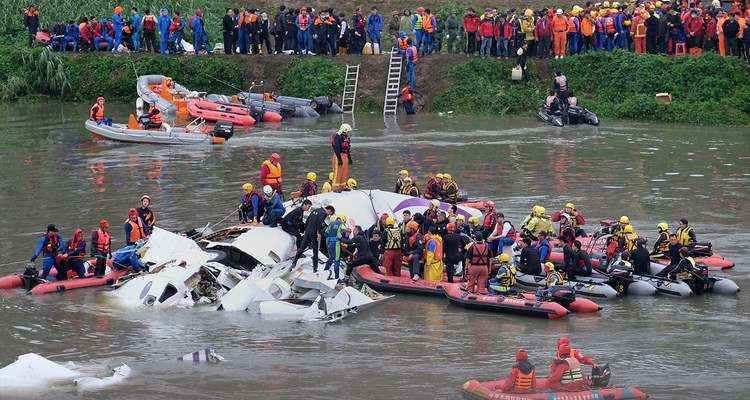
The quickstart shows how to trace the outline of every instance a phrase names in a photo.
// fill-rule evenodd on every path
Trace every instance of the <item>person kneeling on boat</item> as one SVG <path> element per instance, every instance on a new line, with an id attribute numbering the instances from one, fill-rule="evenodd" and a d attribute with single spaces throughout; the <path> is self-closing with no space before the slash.
<path id="1" fill-rule="evenodd" d="M 370 247 L 368 238 L 362 228 L 358 225 L 354 227 L 352 234 L 353 234 L 351 239 L 344 237 L 342 237 L 340 241 L 341 243 L 354 248 L 354 258 L 347 264 L 346 275 L 347 279 L 351 278 L 351 273 L 353 269 L 359 266 L 368 265 L 375 273 L 382 274 L 378 264 L 378 260 L 373 257 Z"/>
<path id="2" fill-rule="evenodd" d="M 300 197 L 304 198 L 316 195 L 317 193 L 317 184 L 316 182 L 317 178 L 317 174 L 314 172 L 308 172 L 306 175 L 306 179 L 304 183 L 300 186 L 297 192 L 292 193 L 292 197 Z"/>
<path id="3" fill-rule="evenodd" d="M 262 223 L 272 228 L 276 227 L 281 220 L 285 212 L 285 208 L 282 201 L 280 194 L 269 185 L 265 185 L 263 188 L 263 192 L 266 205 L 265 212 Z"/>
<path id="4" fill-rule="evenodd" d="M 110 224 L 105 218 L 99 221 L 100 228 L 92 233 L 91 240 L 91 256 L 95 258 L 96 262 L 95 269 L 95 275 L 98 277 L 104 277 L 106 270 L 106 263 L 107 259 L 112 258 L 111 245 L 111 235 L 109 231 Z"/>
<path id="5" fill-rule="evenodd" d="M 489 245 L 485 242 L 484 235 L 478 234 L 474 238 L 475 242 L 468 247 L 467 254 L 468 261 L 467 284 L 466 290 L 471 293 L 475 293 L 486 294 L 489 271 L 490 252 Z"/>
<path id="6" fill-rule="evenodd" d="M 633 266 L 633 270 L 634 274 L 643 275 L 650 275 L 650 265 L 651 261 L 648 249 L 646 247 L 647 239 L 643 238 L 638 238 L 636 242 L 636 247 L 631 253 L 631 262 Z"/>
<path id="7" fill-rule="evenodd" d="M 663 276 L 673 280 L 677 279 L 688 283 L 695 294 L 701 294 L 705 288 L 708 271 L 706 267 L 698 267 L 694 259 L 690 255 L 690 250 L 686 246 L 679 249 L 680 261 L 675 265 L 670 265 L 657 274 L 657 276 Z"/>
<path id="8" fill-rule="evenodd" d="M 531 275 L 538 275 L 542 273 L 542 267 L 540 261 L 539 254 L 536 248 L 531 245 L 531 239 L 527 237 L 518 242 L 521 249 L 519 261 L 519 271 Z"/>
<path id="9" fill-rule="evenodd" d="M 84 278 L 86 273 L 83 261 L 83 259 L 86 253 L 86 243 L 83 236 L 83 231 L 80 229 L 76 229 L 72 238 L 68 240 L 64 246 L 60 255 L 58 255 L 57 278 L 59 280 L 66 280 L 67 278 L 68 271 L 73 271 L 77 274 L 78 278 Z"/>
<path id="10" fill-rule="evenodd" d="M 576 358 L 571 355 L 570 344 L 563 343 L 558 346 L 558 355 L 553 362 L 550 370 L 550 374 L 546 382 L 546 388 L 549 389 L 570 392 L 584 391 L 589 389 L 588 381 L 584 378 L 581 366 L 581 362 Z"/>
<path id="11" fill-rule="evenodd" d="M 652 252 L 650 254 L 653 258 L 667 257 L 669 252 L 670 240 L 669 227 L 666 222 L 661 222 L 657 225 L 658 233 L 658 237 L 654 244 Z"/>
<path id="12" fill-rule="evenodd" d="M 239 212 L 239 221 L 244 224 L 252 222 L 259 223 L 264 213 L 264 206 L 265 202 L 262 196 L 255 189 L 253 184 L 249 183 L 245 183 L 242 187 L 243 191 L 240 204 L 238 208 Z"/>
<path id="13" fill-rule="evenodd" d="M 583 355 L 578 349 L 570 347 L 570 339 L 564 336 L 557 339 L 554 359 L 560 360 L 565 358 L 561 352 L 565 350 L 562 346 L 567 345 L 568 347 L 570 356 L 574 358 L 582 364 L 588 365 L 592 367 L 596 367 L 596 364 L 593 358 L 588 356 Z"/>
<path id="14" fill-rule="evenodd" d="M 106 125 L 111 126 L 111 121 L 105 117 L 105 97 L 99 96 L 96 101 L 95 104 L 91 106 L 89 118 L 95 122 L 100 125 Z"/>
<path id="15" fill-rule="evenodd" d="M 42 272 L 41 279 L 46 281 L 52 267 L 56 266 L 58 253 L 61 249 L 61 239 L 56 226 L 53 224 L 48 225 L 44 234 L 39 240 L 34 253 L 30 260 L 33 263 L 41 253 L 42 257 Z"/>
<path id="16" fill-rule="evenodd" d="M 148 114 L 143 115 L 139 117 L 138 121 L 144 129 L 148 130 L 153 129 L 159 129 L 163 126 L 164 121 L 160 112 L 155 105 L 151 105 Z"/>
<path id="17" fill-rule="evenodd" d="M 422 269 L 422 262 L 424 251 L 424 246 L 422 234 L 420 232 L 420 227 L 418 222 L 411 220 L 406 225 L 406 240 L 403 241 L 403 246 L 402 253 L 404 256 L 404 260 L 410 269 L 410 274 L 413 281 L 416 281 L 420 279 L 420 274 L 423 274 Z"/>
<path id="18" fill-rule="evenodd" d="M 528 354 L 525 349 L 522 348 L 517 350 L 516 357 L 517 364 L 512 367 L 500 390 L 506 393 L 526 393 L 534 391 L 536 387 L 536 375 L 535 366 L 528 361 Z"/>
<path id="19" fill-rule="evenodd" d="M 579 276 L 590 276 L 592 272 L 592 267 L 589 253 L 582 250 L 582 245 L 580 241 L 574 240 L 572 246 L 566 244 L 563 248 L 564 260 L 563 270 L 568 277 Z"/>
<path id="20" fill-rule="evenodd" d="M 515 265 L 512 263 L 509 255 L 505 253 L 501 253 L 497 258 L 499 262 L 499 266 L 495 278 L 489 280 L 489 286 L 490 292 L 503 295 L 511 295 L 517 293 L 516 284 L 516 273 L 517 273 Z"/>

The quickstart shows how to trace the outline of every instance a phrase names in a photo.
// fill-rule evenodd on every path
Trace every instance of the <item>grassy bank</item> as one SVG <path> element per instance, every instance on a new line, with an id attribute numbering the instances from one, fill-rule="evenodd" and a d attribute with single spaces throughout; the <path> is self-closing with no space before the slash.
<path id="1" fill-rule="evenodd" d="M 529 66 L 530 80 L 519 83 L 510 81 L 511 62 L 481 59 L 474 59 L 451 68 L 448 76 L 454 83 L 449 89 L 437 95 L 429 108 L 435 112 L 453 111 L 466 114 L 532 114 L 546 96 L 556 68 L 566 75 L 575 94 L 583 105 L 597 113 L 600 117 L 644 121 L 714 125 L 747 125 L 750 121 L 750 68 L 739 58 L 722 58 L 712 53 L 701 57 L 681 57 L 675 58 L 619 52 L 610 53 L 596 52 L 541 64 L 533 63 Z M 669 106 L 656 101 L 655 93 L 670 92 L 675 100 Z"/>
<path id="2" fill-rule="evenodd" d="M 522 82 L 512 82 L 509 77 L 513 62 L 441 54 L 420 59 L 417 70 L 418 87 L 422 97 L 419 102 L 429 111 L 493 115 L 533 115 L 550 88 L 554 71 L 558 68 L 566 74 L 579 101 L 605 119 L 713 125 L 750 125 L 750 69 L 742 60 L 709 54 L 698 58 L 687 57 L 673 58 L 617 52 L 613 53 L 598 52 L 549 62 L 530 62 L 528 68 L 530 79 Z M 20 99 L 31 101 L 41 96 L 58 97 L 68 101 L 88 101 L 102 94 L 113 100 L 129 102 L 135 100 L 135 74 L 161 74 L 171 76 L 190 89 L 218 93 L 236 93 L 235 88 L 247 89 L 254 82 L 264 81 L 263 87 L 256 89 L 300 97 L 330 96 L 338 101 L 343 88 L 344 70 L 347 63 L 361 65 L 357 105 L 359 110 L 379 112 L 382 105 L 388 56 L 351 56 L 339 58 L 279 56 L 254 56 L 168 57 L 159 55 L 61 54 L 38 49 L 30 50 L 13 46 L 0 46 L 0 95 L 5 102 Z M 675 100 L 669 105 L 658 103 L 654 95 L 660 92 L 670 92 Z"/>

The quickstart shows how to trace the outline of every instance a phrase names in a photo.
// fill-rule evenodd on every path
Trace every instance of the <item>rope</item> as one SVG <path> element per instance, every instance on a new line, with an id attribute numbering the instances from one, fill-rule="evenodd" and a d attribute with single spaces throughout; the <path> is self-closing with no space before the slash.
<path id="1" fill-rule="evenodd" d="M 240 208 L 236 208 L 236 209 L 217 222 L 213 224 L 207 224 L 203 229 L 204 232 L 205 230 L 213 227 L 220 224 L 225 221 L 236 213 L 238 213 Z M 203 234 L 199 232 L 194 235 L 188 238 L 193 239 L 194 239 Z"/>

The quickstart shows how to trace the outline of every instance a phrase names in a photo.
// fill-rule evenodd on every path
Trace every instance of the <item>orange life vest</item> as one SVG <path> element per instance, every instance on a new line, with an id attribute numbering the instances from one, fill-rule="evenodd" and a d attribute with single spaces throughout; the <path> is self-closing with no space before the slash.
<path id="1" fill-rule="evenodd" d="M 566 32 L 567 30 L 567 19 L 563 16 L 555 16 L 552 21 L 553 31 L 557 33 Z"/>
<path id="2" fill-rule="evenodd" d="M 141 239 L 145 237 L 145 236 L 139 223 L 135 222 L 129 220 L 128 223 L 130 224 L 131 228 L 130 236 L 128 241 L 131 243 L 134 243 Z"/>
<path id="3" fill-rule="evenodd" d="M 519 368 L 514 382 L 514 392 L 525 392 L 530 391 L 533 387 L 533 383 L 535 376 L 535 370 L 532 370 L 529 374 L 523 373 Z"/>
<path id="4" fill-rule="evenodd" d="M 408 47 L 407 39 L 405 38 L 403 39 L 399 38 L 398 41 L 399 48 L 402 50 L 406 50 Z"/>
<path id="5" fill-rule="evenodd" d="M 412 63 L 413 62 L 417 62 L 417 61 L 419 57 L 419 53 L 418 49 L 414 46 L 410 46 L 409 48 L 411 51 L 413 55 Z"/>
<path id="6" fill-rule="evenodd" d="M 443 258 L 443 246 L 442 239 L 438 235 L 432 236 L 434 235 L 428 235 L 425 239 L 425 250 L 432 239 L 436 245 L 433 255 L 435 262 L 442 262 Z M 427 249 L 424 253 L 426 254 Z"/>
<path id="7" fill-rule="evenodd" d="M 268 160 L 263 162 L 263 165 L 267 167 L 269 171 L 265 178 L 264 184 L 277 184 L 281 182 L 282 170 L 280 165 L 276 165 L 272 163 Z"/>
<path id="8" fill-rule="evenodd" d="M 567 32 L 569 33 L 573 33 L 577 32 L 577 28 L 574 22 L 573 23 L 573 18 L 571 18 L 567 20 Z"/>
<path id="9" fill-rule="evenodd" d="M 246 16 L 244 18 L 244 24 L 251 24 L 257 22 L 258 18 L 259 17 L 255 14 L 249 13 L 251 14 L 246 14 Z"/>
<path id="10" fill-rule="evenodd" d="M 103 120 L 104 118 L 104 105 L 100 105 L 97 103 L 91 107 L 90 114 L 94 120 L 99 121 Z"/>
<path id="11" fill-rule="evenodd" d="M 99 253 L 104 254 L 108 254 L 110 251 L 110 245 L 111 241 L 109 232 L 103 232 L 100 228 L 97 232 L 97 241 L 92 244 Z"/>
<path id="12" fill-rule="evenodd" d="M 635 25 L 635 32 L 634 37 L 645 37 L 646 35 L 646 29 L 645 20 L 641 17 L 634 19 Z"/>
<path id="13" fill-rule="evenodd" d="M 428 14 L 423 17 L 423 28 L 426 32 L 431 33 L 435 32 L 435 28 L 432 23 L 432 14 Z"/>
<path id="14" fill-rule="evenodd" d="M 583 36 L 592 36 L 594 32 L 594 24 L 590 18 L 588 17 L 582 19 L 581 24 L 581 32 Z"/>
<path id="15" fill-rule="evenodd" d="M 608 17 L 604 19 L 604 21 L 605 33 L 609 34 L 615 32 L 614 19 L 609 17 Z"/>

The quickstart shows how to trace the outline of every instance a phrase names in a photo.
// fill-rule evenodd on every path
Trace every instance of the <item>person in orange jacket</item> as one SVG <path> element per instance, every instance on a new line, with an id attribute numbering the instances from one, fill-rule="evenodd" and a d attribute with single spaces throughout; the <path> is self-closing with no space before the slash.
<path id="1" fill-rule="evenodd" d="M 558 346 L 557 351 L 559 358 L 555 358 L 550 369 L 550 374 L 546 382 L 546 389 L 559 390 L 569 392 L 574 392 L 588 390 L 589 386 L 587 381 L 583 374 L 581 367 L 581 362 L 576 358 L 571 355 L 571 350 L 569 344 L 563 343 Z"/>
<path id="2" fill-rule="evenodd" d="M 277 153 L 272 153 L 269 158 L 262 163 L 260 171 L 260 181 L 262 186 L 266 185 L 270 186 L 283 197 L 282 190 L 282 168 L 280 162 L 280 155 Z"/>
<path id="3" fill-rule="evenodd" d="M 556 15 L 552 19 L 553 38 L 553 42 L 555 57 L 556 59 L 564 57 L 567 43 L 567 33 L 568 27 L 567 18 L 563 14 L 562 9 L 556 9 Z"/>
<path id="4" fill-rule="evenodd" d="M 555 358 L 560 359 L 563 357 L 560 351 L 561 346 L 567 345 L 570 350 L 571 356 L 577 359 L 580 363 L 591 366 L 596 366 L 593 358 L 586 356 L 582 355 L 579 350 L 574 348 L 570 348 L 570 341 L 568 337 L 562 337 L 558 339 L 556 345 L 556 349 Z"/>
<path id="5" fill-rule="evenodd" d="M 502 392 L 511 393 L 527 393 L 533 391 L 536 387 L 536 375 L 535 366 L 528 361 L 528 354 L 525 349 L 521 348 L 517 350 L 516 357 L 517 362 L 511 369 L 508 375 L 500 389 Z"/>

